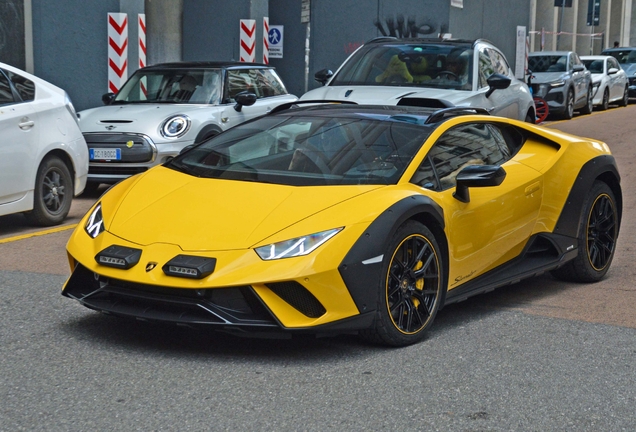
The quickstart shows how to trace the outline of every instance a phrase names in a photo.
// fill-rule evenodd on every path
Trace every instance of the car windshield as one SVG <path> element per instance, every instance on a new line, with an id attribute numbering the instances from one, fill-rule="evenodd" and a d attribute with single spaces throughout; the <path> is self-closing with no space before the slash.
<path id="1" fill-rule="evenodd" d="M 469 45 L 422 43 L 397 43 L 384 45 L 370 44 L 359 49 L 343 66 L 328 85 L 408 86 L 466 90 L 472 90 L 473 62 L 473 48 Z"/>
<path id="2" fill-rule="evenodd" d="M 529 56 L 528 61 L 528 69 L 534 73 L 547 72 L 563 72 L 567 71 L 567 55 L 538 55 L 536 56 Z"/>
<path id="3" fill-rule="evenodd" d="M 582 61 L 587 69 L 592 73 L 603 73 L 603 60 L 599 59 L 582 59 Z"/>
<path id="4" fill-rule="evenodd" d="M 414 124 L 416 120 L 408 115 L 375 117 L 370 116 L 351 118 L 320 116 L 282 116 L 278 115 L 258 119 L 233 128 L 171 160 L 164 166 L 198 177 L 270 183 L 295 186 L 369 184 L 395 184 L 433 128 Z"/>
<path id="5" fill-rule="evenodd" d="M 161 70 L 139 70 L 128 80 L 117 94 L 113 103 L 177 103 L 200 104 L 219 104 L 222 93 L 222 69 L 174 69 Z"/>
<path id="6" fill-rule="evenodd" d="M 636 63 L 636 50 L 632 49 L 628 49 L 626 50 L 614 50 L 603 53 L 609 55 L 610 55 L 617 59 L 620 64 L 625 64 Z"/>

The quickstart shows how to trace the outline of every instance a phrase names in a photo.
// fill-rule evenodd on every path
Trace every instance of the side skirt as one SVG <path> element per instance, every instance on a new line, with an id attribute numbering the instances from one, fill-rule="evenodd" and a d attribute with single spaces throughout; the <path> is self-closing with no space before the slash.
<path id="1" fill-rule="evenodd" d="M 542 233 L 532 237 L 519 257 L 496 268 L 454 289 L 448 291 L 444 305 L 460 302 L 471 296 L 492 291 L 497 288 L 516 283 L 524 279 L 541 275 L 548 271 L 555 270 L 576 257 L 578 253 L 578 243 L 576 238 L 556 234 Z"/>

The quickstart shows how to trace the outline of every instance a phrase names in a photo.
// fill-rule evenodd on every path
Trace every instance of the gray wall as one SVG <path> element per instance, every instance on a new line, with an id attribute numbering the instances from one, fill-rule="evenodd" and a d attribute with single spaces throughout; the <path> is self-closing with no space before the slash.
<path id="1" fill-rule="evenodd" d="M 26 57 L 25 58 L 24 21 L 24 5 L 23 0 L 0 0 L 0 62 L 6 63 L 18 68 L 25 69 Z"/>
<path id="2" fill-rule="evenodd" d="M 453 38 L 475 39 L 480 38 L 489 40 L 503 52 L 513 70 L 515 69 L 516 46 L 516 29 L 519 25 L 526 26 L 526 32 L 530 31 L 530 2 L 526 0 L 465 0 L 463 9 L 450 7 L 450 23 L 449 30 Z"/>
<path id="3" fill-rule="evenodd" d="M 81 0 L 32 0 L 34 74 L 66 90 L 78 110 L 101 105 L 101 95 L 107 92 L 108 72 L 107 28 L 107 14 L 115 12 L 127 12 L 129 23 L 129 76 L 135 70 L 138 63 L 137 48 L 137 13 L 143 13 L 143 1 L 135 0 L 103 0 L 86 2 Z"/>

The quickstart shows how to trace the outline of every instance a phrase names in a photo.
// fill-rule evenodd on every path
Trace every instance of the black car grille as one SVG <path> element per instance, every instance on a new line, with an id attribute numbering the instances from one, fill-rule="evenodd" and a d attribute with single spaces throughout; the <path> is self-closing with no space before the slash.
<path id="1" fill-rule="evenodd" d="M 629 85 L 636 85 L 636 77 L 632 77 L 630 78 L 629 79 Z"/>
<path id="2" fill-rule="evenodd" d="M 153 161 L 156 153 L 155 148 L 150 139 L 142 135 L 137 134 L 119 133 L 85 133 L 84 137 L 87 143 L 89 149 L 99 148 L 108 149 L 120 149 L 121 153 L 121 160 L 104 161 L 96 160 L 91 162 L 108 163 L 141 163 Z"/>
<path id="3" fill-rule="evenodd" d="M 209 325 L 278 327 L 272 316 L 249 286 L 207 289 L 193 289 L 173 288 L 139 284 L 100 276 L 96 278 L 92 272 L 78 264 L 67 284 L 64 295 L 77 300 L 87 307 L 98 311 L 152 321 L 160 321 L 194 325 Z"/>
<path id="4" fill-rule="evenodd" d="M 138 167 L 116 166 L 89 166 L 89 173 L 93 175 L 124 175 L 131 176 L 139 173 L 144 172 L 149 168 L 145 167 Z"/>

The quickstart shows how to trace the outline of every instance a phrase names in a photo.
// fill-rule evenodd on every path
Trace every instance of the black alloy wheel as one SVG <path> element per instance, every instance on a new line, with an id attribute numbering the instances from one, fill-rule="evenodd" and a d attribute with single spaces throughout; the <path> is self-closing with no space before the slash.
<path id="1" fill-rule="evenodd" d="M 606 88 L 603 94 L 603 97 L 602 102 L 599 108 L 602 110 L 607 110 L 609 107 L 609 90 Z"/>
<path id="2" fill-rule="evenodd" d="M 49 226 L 59 224 L 65 219 L 69 212 L 73 195 L 73 180 L 69 170 L 65 163 L 60 158 L 53 156 L 48 156 L 41 164 L 37 172 L 34 194 L 34 199 L 33 210 L 24 214 L 30 223 L 43 226 Z"/>
<path id="3" fill-rule="evenodd" d="M 363 337 L 374 342 L 394 346 L 405 346 L 419 341 L 424 337 L 426 329 L 431 325 L 443 299 L 446 288 L 443 260 L 437 241 L 430 230 L 419 222 L 408 221 L 396 232 L 384 257 L 385 261 L 382 276 L 382 288 L 375 322 L 373 328 L 361 333 Z"/>
<path id="4" fill-rule="evenodd" d="M 581 216 L 581 226 L 578 238 L 579 252 L 576 258 L 570 261 L 560 268 L 552 272 L 555 277 L 563 280 L 579 282 L 596 282 L 603 278 L 609 269 L 615 252 L 617 239 L 619 231 L 619 217 L 615 198 L 613 193 L 607 184 L 597 181 L 593 186 L 583 206 Z"/>

